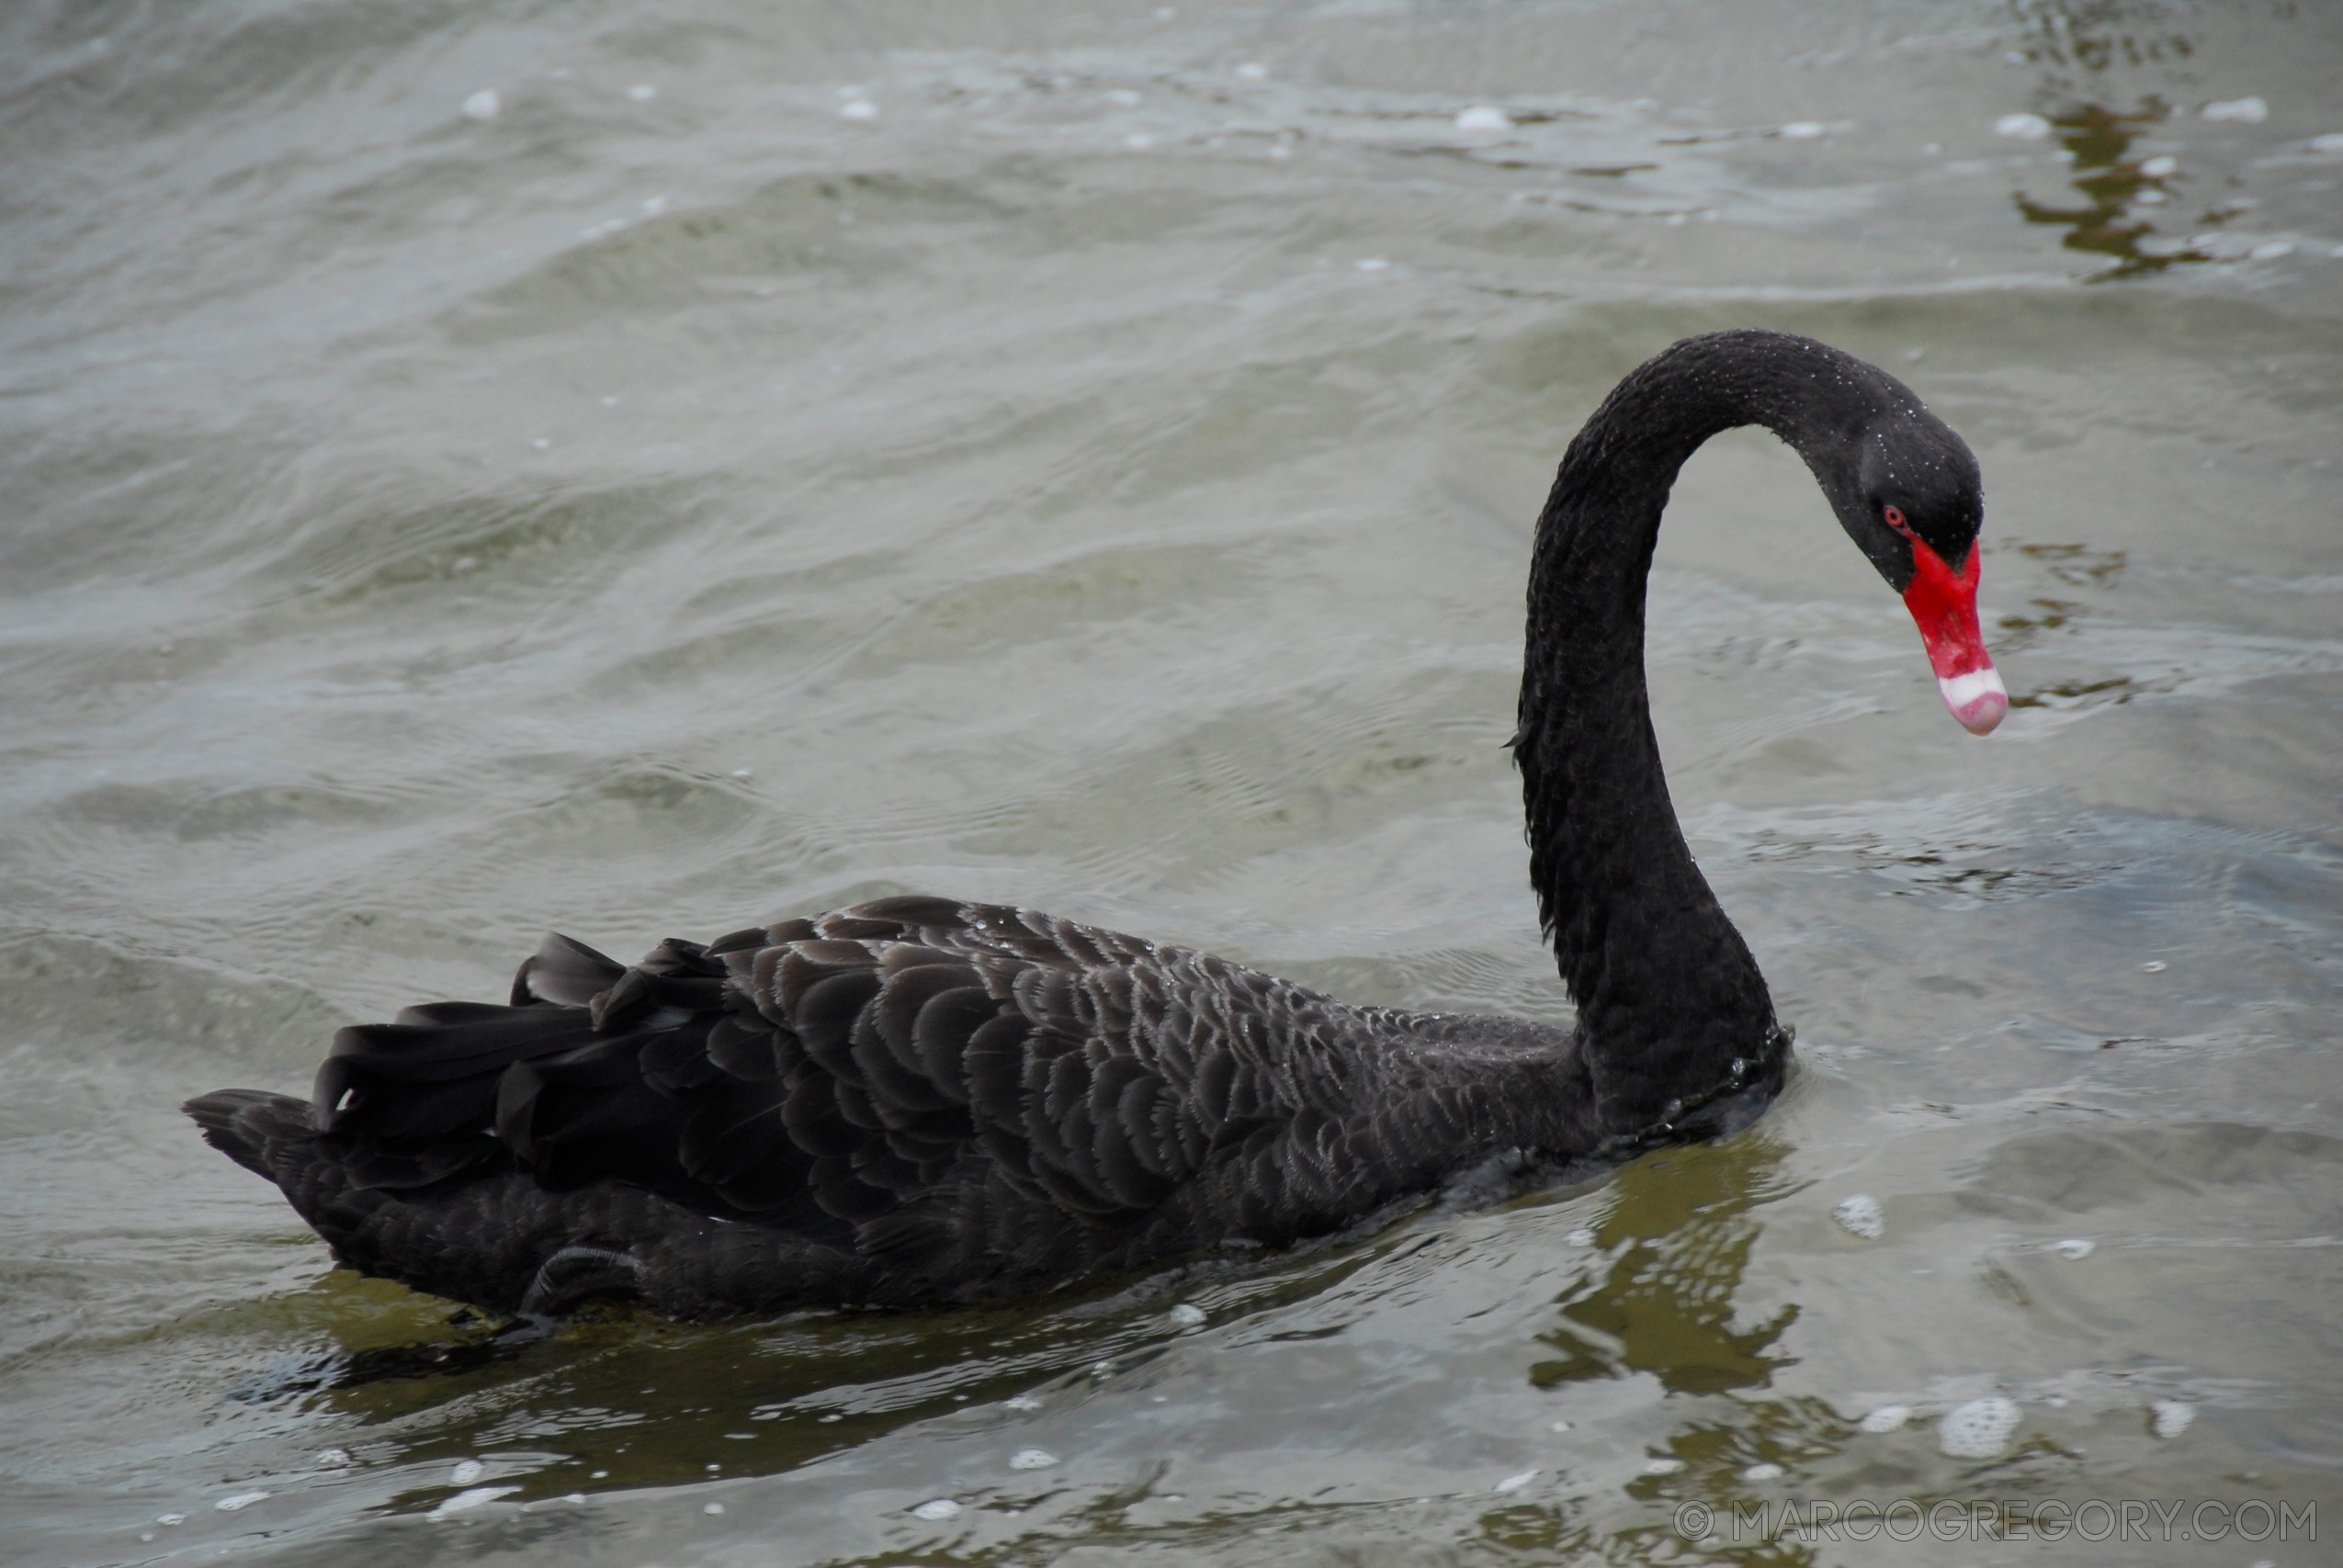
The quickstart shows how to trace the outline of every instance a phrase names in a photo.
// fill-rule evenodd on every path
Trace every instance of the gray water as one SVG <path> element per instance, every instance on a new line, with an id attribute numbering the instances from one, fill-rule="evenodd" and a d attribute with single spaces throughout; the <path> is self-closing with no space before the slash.
<path id="1" fill-rule="evenodd" d="M 2332 1562 L 2343 1527 L 2343 1115 L 2336 1067 L 2343 927 L 2343 13 L 2308 0 L 1147 5 L 21 1 L 0 14 L 0 1558 L 11 1562 L 1190 1563 Z M 341 1272 L 270 1189 L 203 1146 L 175 1104 L 227 1084 L 301 1091 L 332 1029 L 432 997 L 493 998 L 548 926 L 618 953 L 894 890 L 1014 900 L 1224 953 L 1361 1000 L 1568 1017 L 1528 896 L 1509 735 L 1530 525 L 1564 442 L 1617 376 L 1678 336 L 1738 323 L 1810 333 L 1894 367 L 1975 446 L 1987 478 L 1986 626 L 2019 705 L 1981 742 L 1946 718 L 1911 628 L 1783 448 L 1749 432 L 1717 440 L 1684 473 L 1654 570 L 1650 664 L 1660 738 L 1694 848 L 1801 1034 L 1794 1085 L 1755 1132 L 1490 1212 L 1422 1213 L 1371 1238 L 976 1312 L 673 1326 L 613 1307 L 496 1361 L 451 1305 Z M 1733 1506 L 1941 1510 L 1919 1538 L 1733 1534 Z M 1947 1414 L 1998 1395 L 2019 1417 L 1998 1452 L 1947 1453 Z M 455 1347 L 440 1373 L 334 1382 L 373 1351 Z M 2022 1527 L 2045 1504 L 2079 1511 L 2061 1540 Z"/>

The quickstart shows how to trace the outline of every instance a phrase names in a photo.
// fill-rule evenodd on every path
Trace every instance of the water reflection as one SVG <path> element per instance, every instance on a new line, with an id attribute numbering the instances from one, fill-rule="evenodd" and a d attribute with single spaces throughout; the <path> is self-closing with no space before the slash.
<path id="1" fill-rule="evenodd" d="M 300 1401 L 300 1409 L 348 1422 L 342 1442 L 379 1463 L 483 1461 L 526 1501 L 563 1495 L 781 1472 L 922 1419 L 986 1411 L 999 1421 L 1002 1399 L 1092 1376 L 1102 1364 L 1120 1372 L 1145 1364 L 1167 1337 L 1160 1300 L 1056 1300 L 1047 1305 L 934 1314 L 797 1314 L 787 1318 L 696 1327 L 669 1324 L 620 1303 L 591 1307 L 542 1338 L 500 1336 L 465 1313 L 447 1319 L 429 1299 L 339 1270 L 277 1307 L 303 1320 L 312 1349 L 281 1361 L 235 1392 L 241 1402 Z M 428 1507 L 458 1488 L 452 1480 L 399 1496 L 394 1508 Z M 215 1315 L 188 1328 L 233 1328 Z"/>
<path id="2" fill-rule="evenodd" d="M 338 1271 L 272 1306 L 271 1337 L 306 1338 L 313 1348 L 246 1387 L 245 1399 L 288 1400 L 344 1423 L 339 1439 L 368 1461 L 428 1466 L 429 1481 L 388 1501 L 395 1511 L 429 1508 L 458 1490 L 456 1465 L 476 1459 L 522 1503 L 582 1492 L 654 1487 L 784 1472 L 915 1423 L 940 1419 L 977 1432 L 1074 1398 L 1099 1378 L 1138 1371 L 1172 1342 L 1165 1307 L 1203 1282 L 1176 1273 L 1105 1284 L 1087 1295 L 933 1314 L 821 1313 L 700 1327 L 653 1320 L 625 1303 L 594 1306 L 541 1339 L 498 1345 L 492 1326 L 385 1283 Z M 1755 1325 L 1736 1325 L 1736 1298 L 1761 1225 L 1753 1211 L 1783 1189 L 1783 1145 L 1760 1134 L 1652 1155 L 1615 1174 L 1591 1238 L 1606 1260 L 1564 1292 L 1530 1381 L 1545 1389 L 1590 1380 L 1649 1376 L 1664 1394 L 1695 1398 L 1665 1450 L 1694 1478 L 1727 1483 L 1741 1467 L 1829 1451 L 1836 1417 L 1816 1401 L 1737 1398 L 1767 1388 L 1789 1359 L 1777 1347 L 1800 1310 L 1787 1304 Z M 1433 1240 L 1403 1227 L 1363 1247 L 1340 1247 L 1259 1272 L 1209 1268 L 1216 1316 L 1256 1318 L 1337 1289 L 1354 1273 L 1387 1269 Z M 1485 1531 L 1554 1544 L 1585 1525 L 1590 1497 L 1541 1507 L 1502 1509 L 1482 1520 Z M 1651 1478 L 1630 1491 L 1648 1502 L 1670 1478 Z"/>
<path id="3" fill-rule="evenodd" d="M 983 1432 L 1071 1399 L 1099 1380 L 1134 1373 L 1160 1357 L 1180 1332 L 1166 1308 L 1208 1280 L 1217 1313 L 1251 1316 L 1327 1292 L 1358 1271 L 1428 1244 L 1400 1232 L 1362 1247 L 1331 1246 L 1262 1270 L 1214 1260 L 1039 1300 L 928 1313 L 818 1312 L 695 1327 L 654 1317 L 630 1303 L 593 1303 L 546 1336 L 504 1328 L 394 1285 L 337 1269 L 309 1289 L 264 1305 L 270 1339 L 307 1339 L 311 1348 L 246 1382 L 233 1396 L 340 1418 L 340 1441 L 373 1463 L 445 1465 L 436 1480 L 390 1500 L 394 1512 L 432 1507 L 466 1484 L 451 1478 L 459 1461 L 481 1460 L 519 1504 L 563 1495 L 783 1473 L 924 1420 L 949 1419 L 959 1431 Z M 211 1333 L 254 1327 L 232 1311 L 185 1319 L 182 1329 Z"/>
<path id="4" fill-rule="evenodd" d="M 2125 114 L 2091 103 L 2049 119 L 2063 148 L 2070 154 L 2075 174 L 2070 185 L 2085 198 L 2080 206 L 2036 202 L 2020 192 L 2013 197 L 2026 222 L 2066 228 L 2063 247 L 2109 258 L 2114 264 L 2088 279 L 2096 282 L 2155 272 L 2180 263 L 2210 261 L 2213 254 L 2182 242 L 2158 239 L 2154 222 L 2140 214 L 2140 209 L 2162 206 L 2173 198 L 2168 186 L 2178 171 L 2170 159 L 2131 157 L 2132 143 L 2147 129 L 2166 118 L 2169 109 L 2152 96 L 2135 112 Z M 2219 221 L 2221 214 L 2207 214 L 2206 222 Z"/>
<path id="5" fill-rule="evenodd" d="M 1691 1498 L 1719 1506 L 1754 1495 L 1742 1474 L 1754 1465 L 1796 1468 L 1837 1453 L 1851 1429 L 1820 1399 L 1749 1397 L 1748 1392 L 1770 1389 L 1775 1371 L 1795 1362 L 1776 1347 L 1800 1313 L 1794 1303 L 1752 1325 L 1737 1327 L 1736 1297 L 1761 1225 L 1751 1211 L 1781 1190 L 1784 1145 L 1758 1133 L 1720 1145 L 1673 1150 L 1638 1162 L 1618 1173 L 1613 1202 L 1594 1234 L 1612 1261 L 1559 1298 L 1561 1323 L 1540 1339 L 1561 1354 L 1533 1365 L 1530 1379 L 1540 1387 L 1640 1374 L 1656 1379 L 1666 1393 L 1694 1398 L 1645 1473 L 1627 1485 L 1627 1495 L 1654 1508 L 1635 1522 L 1599 1533 L 1587 1498 L 1490 1510 L 1479 1521 L 1486 1540 L 1515 1551 L 1590 1554 L 1612 1562 L 1679 1561 L 1687 1545 L 1672 1523 L 1676 1505 Z M 1716 1561 L 1796 1564 L 1813 1560 L 1809 1548 L 1790 1541 L 1754 1542 L 1702 1552 Z"/>
<path id="6" fill-rule="evenodd" d="M 2171 24 L 2171 7 L 2135 0 L 2011 0 L 2010 8 L 2022 29 L 2021 55 L 2027 62 L 2047 66 L 2059 85 L 2069 85 L 2064 72 L 2076 69 L 2095 74 L 2115 67 L 2176 66 L 2190 60 L 2197 51 L 2190 36 L 2177 30 L 2158 34 L 2152 28 Z"/>
<path id="7" fill-rule="evenodd" d="M 1755 1135 L 1652 1156 L 1620 1171 L 1613 1204 L 1594 1233 L 1596 1244 L 1613 1255 L 1607 1272 L 1586 1279 L 1561 1298 L 1562 1324 L 1540 1338 L 1561 1355 L 1533 1366 L 1530 1379 L 1541 1388 L 1588 1379 L 1649 1373 L 1670 1393 L 1709 1393 L 1769 1385 L 1773 1370 L 1790 1359 L 1769 1352 L 1798 1314 L 1792 1304 L 1758 1326 L 1736 1332 L 1734 1295 L 1760 1227 L 1748 1211 L 1771 1190 L 1784 1150 L 1768 1137 Z"/>

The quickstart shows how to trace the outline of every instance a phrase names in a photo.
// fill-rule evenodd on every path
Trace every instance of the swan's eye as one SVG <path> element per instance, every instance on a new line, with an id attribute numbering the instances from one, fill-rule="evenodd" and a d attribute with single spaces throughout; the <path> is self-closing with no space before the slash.
<path id="1" fill-rule="evenodd" d="M 1890 504 L 1884 508 L 1884 519 L 1889 527 L 1909 538 L 1915 536 L 1899 507 Z"/>

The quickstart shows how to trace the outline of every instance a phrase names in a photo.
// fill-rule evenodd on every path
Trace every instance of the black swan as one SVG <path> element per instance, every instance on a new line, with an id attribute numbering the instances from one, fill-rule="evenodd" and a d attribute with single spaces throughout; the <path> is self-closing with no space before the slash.
<path id="1" fill-rule="evenodd" d="M 1205 1247 L 1284 1244 L 1336 1231 L 1479 1173 L 1547 1173 L 1617 1161 L 1657 1144 L 1726 1134 L 1756 1116 L 1781 1087 L 1790 1047 L 1755 961 L 1694 863 L 1673 814 L 1649 718 L 1643 660 L 1646 582 L 1663 508 L 1680 467 L 1710 434 L 1750 423 L 1770 427 L 1803 457 L 1847 531 L 1911 611 L 1953 716 L 1982 735 L 2008 707 L 1977 628 L 1979 474 L 1968 447 L 1894 376 L 1817 341 L 1737 330 L 1681 341 L 1625 378 L 1571 443 L 1536 530 L 1515 755 L 1522 775 L 1534 892 L 1577 1014 L 1575 1026 L 1351 1006 L 1217 958 L 1009 907 L 893 897 L 696 943 L 671 939 L 628 968 L 556 934 L 519 967 L 508 1006 L 437 1002 L 337 1034 L 308 1101 L 251 1089 L 207 1093 L 186 1107 L 216 1148 L 275 1182 L 345 1266 L 504 1314 L 556 1315 L 589 1295 L 626 1294 L 684 1320 L 805 1306 L 945 1303 L 1010 1295 Z"/>

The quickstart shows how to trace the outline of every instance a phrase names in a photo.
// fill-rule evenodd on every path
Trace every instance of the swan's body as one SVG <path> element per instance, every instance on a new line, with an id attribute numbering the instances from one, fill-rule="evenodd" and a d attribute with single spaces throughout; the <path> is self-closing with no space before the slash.
<path id="1" fill-rule="evenodd" d="M 1551 1089 L 1578 1072 L 1569 1033 L 1511 1019 L 1421 1015 L 1350 1006 L 1214 957 L 1009 908 L 900 897 L 735 934 L 706 948 L 671 942 L 632 971 L 553 938 L 515 980 L 516 1010 L 449 1003 L 342 1034 L 320 1077 L 318 1103 L 350 1102 L 320 1137 L 308 1102 L 231 1090 L 195 1104 L 215 1142 L 272 1177 L 349 1266 L 504 1311 L 557 1312 L 579 1295 L 622 1290 L 682 1318 L 810 1303 L 911 1303 L 1006 1294 L 1221 1242 L 1279 1244 L 1336 1229 L 1500 1151 L 1593 1152 L 1606 1141 L 1586 1098 Z"/>
<path id="2" fill-rule="evenodd" d="M 1718 1134 L 1756 1114 L 1780 1087 L 1788 1048 L 1757 966 L 1691 858 L 1670 807 L 1644 695 L 1643 589 L 1667 490 L 1689 453 L 1718 429 L 1765 423 L 1805 456 L 1848 530 L 1911 606 L 1955 716 L 1982 732 L 2004 705 L 1975 628 L 1977 479 L 1968 450 L 1894 378 L 1819 344 L 1765 333 L 1730 333 L 1681 343 L 1623 381 L 1570 446 L 1538 530 L 1516 754 L 1523 772 L 1534 886 L 1579 1020 L 1568 1032 L 1515 1020 L 1358 1009 L 1216 958 L 1018 909 L 922 897 L 884 900 L 697 944 L 670 941 L 631 970 L 556 937 L 520 969 L 510 1007 L 439 1003 L 338 1035 L 310 1102 L 247 1089 L 203 1095 L 187 1107 L 215 1145 L 274 1181 L 348 1266 L 503 1312 L 557 1313 L 586 1295 L 623 1292 L 679 1318 L 816 1304 L 942 1303 L 1011 1294 L 1208 1246 L 1285 1243 L 1337 1230 L 1492 1163 L 1544 1169 L 1620 1158 L 1655 1142 Z"/>

